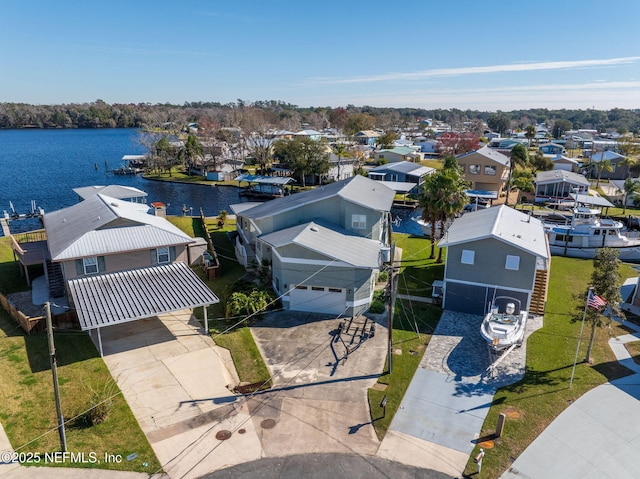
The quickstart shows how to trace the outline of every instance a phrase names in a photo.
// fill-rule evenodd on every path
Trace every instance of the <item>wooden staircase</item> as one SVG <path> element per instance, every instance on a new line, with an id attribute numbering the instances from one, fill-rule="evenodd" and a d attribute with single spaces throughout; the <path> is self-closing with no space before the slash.
<path id="1" fill-rule="evenodd" d="M 46 263 L 46 272 L 48 280 L 49 292 L 50 297 L 54 298 L 61 297 L 65 295 L 65 283 L 62 271 L 61 265 L 47 260 Z"/>
<path id="2" fill-rule="evenodd" d="M 547 296 L 547 291 L 549 279 L 549 270 L 536 270 L 536 273 L 529 311 L 531 313 L 540 315 L 544 314 Z"/>

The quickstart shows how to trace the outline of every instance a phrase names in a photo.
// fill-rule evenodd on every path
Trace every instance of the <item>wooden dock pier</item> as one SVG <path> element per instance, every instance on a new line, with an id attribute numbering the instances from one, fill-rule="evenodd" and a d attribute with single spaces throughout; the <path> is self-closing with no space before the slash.
<path id="1" fill-rule="evenodd" d="M 9 226 L 8 221 L 4 218 L 0 218 L 0 225 L 2 229 L 3 236 L 7 237 L 11 235 Z"/>

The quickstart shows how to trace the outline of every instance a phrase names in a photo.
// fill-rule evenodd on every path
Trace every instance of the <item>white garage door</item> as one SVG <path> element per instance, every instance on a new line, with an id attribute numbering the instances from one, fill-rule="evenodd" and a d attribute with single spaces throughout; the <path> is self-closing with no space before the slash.
<path id="1" fill-rule="evenodd" d="M 305 286 L 297 285 L 290 293 L 290 309 L 296 311 L 303 311 L 324 313 L 337 314 L 343 314 L 346 308 L 346 290 L 344 289 L 314 286 Z"/>

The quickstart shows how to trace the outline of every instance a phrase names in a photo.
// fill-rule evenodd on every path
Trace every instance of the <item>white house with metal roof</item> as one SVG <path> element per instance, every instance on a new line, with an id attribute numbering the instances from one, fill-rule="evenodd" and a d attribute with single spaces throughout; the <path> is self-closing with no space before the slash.
<path id="1" fill-rule="evenodd" d="M 447 248 L 444 278 L 443 309 L 475 314 L 485 314 L 493 298 L 500 296 L 508 296 L 519 300 L 523 309 L 542 314 L 546 300 L 550 256 L 547 238 L 542 223 L 535 218 L 506 206 L 502 205 L 465 214 L 453 222 L 438 246 Z"/>
<path id="2" fill-rule="evenodd" d="M 100 350 L 100 328 L 170 312 L 201 306 L 207 306 L 218 302 L 218 298 L 189 267 L 189 246 L 194 240 L 165 219 L 148 214 L 138 204 L 120 200 L 97 193 L 70 207 L 45 214 L 43 220 L 47 238 L 43 259 L 51 297 L 68 296 L 69 303 L 77 314 L 81 329 L 86 331 L 97 330 Z"/>
<path id="3" fill-rule="evenodd" d="M 109 185 L 105 186 L 96 185 L 92 186 L 75 188 L 72 190 L 79 196 L 82 201 L 94 195 L 99 194 L 122 200 L 141 203 L 146 203 L 147 193 L 137 188 L 128 186 L 118 185 Z"/>
<path id="4" fill-rule="evenodd" d="M 376 279 L 379 272 L 381 254 L 390 242 L 389 213 L 395 192 L 380 183 L 358 175 L 335 183 L 252 206 L 241 203 L 230 207 L 237 218 L 236 256 L 244 266 L 270 265 L 272 286 L 288 309 L 347 315 L 357 315 L 367 310 L 370 304 Z"/>
<path id="5" fill-rule="evenodd" d="M 386 182 L 385 184 L 397 191 L 405 192 L 406 187 L 395 188 L 393 183 L 409 183 L 413 185 L 408 190 L 415 188 L 417 193 L 425 180 L 425 177 L 436 172 L 434 168 L 422 166 L 421 164 L 407 161 L 400 162 L 384 164 L 373 168 L 369 171 L 368 177 L 374 180 Z"/>
<path id="6" fill-rule="evenodd" d="M 590 183 L 584 175 L 561 169 L 555 169 L 553 170 L 538 172 L 536 176 L 535 185 L 536 189 L 535 198 L 536 202 L 554 201 L 563 200 L 569 198 L 571 193 L 588 194 Z"/>

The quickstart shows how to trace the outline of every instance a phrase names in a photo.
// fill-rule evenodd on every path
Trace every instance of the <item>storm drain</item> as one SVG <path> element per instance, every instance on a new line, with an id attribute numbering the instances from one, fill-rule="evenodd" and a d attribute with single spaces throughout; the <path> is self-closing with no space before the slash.
<path id="1" fill-rule="evenodd" d="M 230 438 L 232 434 L 230 431 L 226 430 L 221 430 L 216 433 L 216 439 L 222 441 L 226 440 Z"/>
<path id="2" fill-rule="evenodd" d="M 263 429 L 269 429 L 273 428 L 276 424 L 276 421 L 273 419 L 264 419 L 260 424 Z"/>

